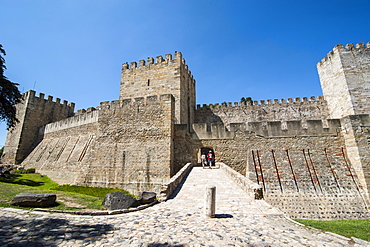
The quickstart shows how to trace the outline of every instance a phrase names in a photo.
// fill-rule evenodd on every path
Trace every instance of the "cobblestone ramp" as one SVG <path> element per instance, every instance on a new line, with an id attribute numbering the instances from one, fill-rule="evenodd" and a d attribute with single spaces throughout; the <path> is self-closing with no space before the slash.
<path id="1" fill-rule="evenodd" d="M 1 209 L 0 226 L 0 246 L 143 246 L 303 246 L 362 246 L 350 241 L 346 238 L 323 232 L 306 228 L 294 223 L 277 210 L 262 200 L 256 201 L 251 198 L 219 169 L 203 169 L 199 167 L 194 167 L 180 188 L 171 199 L 147 209 L 132 213 L 110 216 L 76 216 L 61 214 L 40 213 L 13 209 Z M 207 185 L 216 185 L 216 218 L 205 218 L 203 213 L 205 189 Z"/>

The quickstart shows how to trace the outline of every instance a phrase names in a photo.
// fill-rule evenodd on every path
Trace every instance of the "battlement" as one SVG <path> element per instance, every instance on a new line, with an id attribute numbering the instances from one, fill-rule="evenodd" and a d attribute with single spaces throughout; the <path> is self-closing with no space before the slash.
<path id="1" fill-rule="evenodd" d="M 77 115 L 55 122 L 46 125 L 44 129 L 44 134 L 46 134 L 58 131 L 75 127 L 83 125 L 88 124 L 94 123 L 98 121 L 99 113 L 99 111 L 89 111 L 91 112 L 86 112 L 82 114 Z"/>
<path id="2" fill-rule="evenodd" d="M 190 77 L 194 80 L 193 76 L 191 72 L 186 64 L 185 60 L 182 56 L 181 52 L 176 51 L 172 57 L 172 54 L 166 54 L 164 59 L 163 56 L 157 56 L 155 60 L 151 57 L 147 57 L 147 61 L 143 60 L 136 61 L 128 63 L 128 62 L 122 64 L 122 73 L 132 73 L 132 72 L 136 73 L 141 70 L 156 69 L 163 66 L 168 65 L 173 65 L 184 66 Z"/>
<path id="3" fill-rule="evenodd" d="M 236 123 L 230 123 L 230 129 L 228 130 L 224 124 L 215 124 L 197 123 L 192 125 L 194 131 L 193 138 L 202 139 L 233 139 L 238 131 L 253 133 L 258 136 L 262 136 L 266 138 L 279 137 L 316 136 L 337 135 L 340 127 L 340 120 L 334 119 L 330 119 L 326 120 L 312 120 L 282 121 L 260 122 Z"/>
<path id="4" fill-rule="evenodd" d="M 126 112 L 127 108 L 139 112 L 139 109 L 134 107 L 140 106 L 140 108 L 146 107 L 163 102 L 169 102 L 173 100 L 173 96 L 170 94 L 166 94 L 162 95 L 156 95 L 144 97 L 130 98 L 125 99 L 121 100 L 109 101 L 101 102 L 97 108 L 91 107 L 84 109 L 80 109 L 76 112 L 74 116 L 55 122 L 46 125 L 44 131 L 45 134 L 79 126 L 98 122 L 99 116 L 102 111 L 109 111 L 114 114 L 120 112 Z"/>
<path id="5" fill-rule="evenodd" d="M 164 101 L 167 102 L 173 100 L 173 96 L 170 94 L 164 94 L 160 95 L 154 95 L 143 97 L 128 98 L 120 100 L 109 101 L 101 102 L 99 107 L 98 108 L 99 110 L 112 109 L 117 109 L 122 108 L 126 106 L 138 106 L 136 105 L 147 106 L 152 104 L 156 104 Z"/>
<path id="6" fill-rule="evenodd" d="M 86 109 L 82 109 L 76 110 L 78 111 L 74 113 L 74 117 L 75 116 L 91 112 L 98 110 L 94 107 L 90 107 Z"/>
<path id="7" fill-rule="evenodd" d="M 354 45 L 353 43 L 347 44 L 344 46 L 343 44 L 339 44 L 335 46 L 334 47 L 327 55 L 326 57 L 322 58 L 321 62 L 318 63 L 318 67 L 319 66 L 323 63 L 331 59 L 334 55 L 336 53 L 355 51 L 370 50 L 370 42 L 368 42 L 365 46 L 365 43 L 361 42 Z"/>
<path id="8" fill-rule="evenodd" d="M 154 65 L 164 64 L 175 63 L 186 65 L 185 59 L 182 56 L 181 52 L 176 51 L 174 54 L 174 59 L 172 55 L 173 54 L 166 54 L 164 59 L 162 55 L 156 57 L 155 61 L 153 57 L 149 57 L 148 56 L 147 61 L 143 60 L 139 60 L 138 62 L 134 61 L 129 63 L 127 62 L 123 64 L 122 65 L 122 70 L 132 70 L 137 68 L 141 68 L 143 67 L 148 68 Z"/>
<path id="9" fill-rule="evenodd" d="M 323 96 L 318 96 L 316 97 L 312 96 L 310 97 L 297 98 L 279 99 L 281 100 L 277 99 L 272 100 L 270 99 L 266 100 L 241 102 L 227 102 L 211 104 L 203 104 L 202 107 L 199 103 L 197 106 L 197 109 L 218 108 L 216 107 L 240 107 L 247 106 L 251 107 L 256 106 L 266 106 L 275 105 L 273 106 L 280 105 L 285 106 L 288 104 L 305 104 L 320 103 L 324 103 L 326 102 Z"/>
<path id="10" fill-rule="evenodd" d="M 177 123 L 189 123 L 191 116 L 188 112 L 193 112 L 195 108 L 195 80 L 184 60 L 180 52 L 175 52 L 174 55 L 166 54 L 164 59 L 162 56 L 157 56 L 156 59 L 149 57 L 147 61 L 141 60 L 137 63 L 137 62 L 126 63 L 122 65 L 122 69 L 120 85 L 120 100 L 128 98 L 136 98 L 149 95 L 153 95 L 172 94 L 175 99 L 175 118 Z"/>
<path id="11" fill-rule="evenodd" d="M 318 73 L 319 73 L 322 90 L 326 100 L 327 99 L 330 118 L 339 118 L 350 115 L 367 114 L 370 109 L 370 104 L 368 103 L 370 79 L 370 42 L 366 43 L 366 47 L 364 43 L 352 44 L 348 44 L 344 47 L 343 45 L 337 45 L 317 65 Z"/>
<path id="12" fill-rule="evenodd" d="M 128 63 L 127 62 L 122 65 L 122 69 L 134 69 L 139 67 L 143 67 L 155 64 L 170 63 L 180 63 L 185 64 L 185 60 L 182 57 L 182 56 L 181 52 L 175 52 L 174 56 L 175 58 L 176 59 L 172 59 L 172 54 L 166 54 L 164 60 L 162 56 L 157 56 L 155 61 L 154 63 L 154 58 L 150 57 L 147 58 L 147 61 L 143 60 L 139 60 L 139 63 L 135 62 L 136 61 Z"/>
<path id="13" fill-rule="evenodd" d="M 64 107 L 68 107 L 73 108 L 75 107 L 75 103 L 72 102 L 70 103 L 67 102 L 69 101 L 63 100 L 62 103 L 60 98 L 56 98 L 54 102 L 53 100 L 53 96 L 47 96 L 46 100 L 45 98 L 45 94 L 40 92 L 38 96 L 36 96 L 36 92 L 34 90 L 30 90 L 24 93 L 24 97 L 25 99 L 28 98 L 33 101 L 38 101 L 41 103 L 51 102 L 61 106 Z"/>

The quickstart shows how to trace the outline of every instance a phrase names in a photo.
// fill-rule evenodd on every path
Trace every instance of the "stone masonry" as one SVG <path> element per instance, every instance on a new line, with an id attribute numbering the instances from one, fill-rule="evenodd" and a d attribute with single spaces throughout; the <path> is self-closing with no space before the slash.
<path id="1" fill-rule="evenodd" d="M 61 116 L 55 108 L 46 108 L 26 100 L 17 106 L 21 122 L 8 135 L 2 162 L 36 168 L 37 172 L 47 175 L 60 184 L 70 184 L 124 188 L 135 194 L 147 189 L 160 193 L 162 184 L 166 183 L 187 163 L 198 164 L 202 150 L 214 150 L 217 162 L 223 162 L 247 178 L 263 187 L 264 199 L 291 217 L 317 219 L 363 219 L 369 217 L 370 161 L 369 141 L 370 137 L 370 104 L 368 95 L 370 86 L 370 43 L 345 46 L 338 45 L 317 65 L 324 96 L 248 102 L 215 104 L 196 106 L 195 91 L 195 81 L 180 52 L 158 57 L 122 65 L 119 100 L 103 102 L 97 107 L 73 112 L 72 104 Z M 40 124 L 36 126 L 31 116 L 40 119 Z M 24 96 L 36 98 L 32 90 Z M 26 115 L 29 108 L 33 109 L 32 115 Z M 62 105 L 61 110 L 68 106 Z"/>
<path id="2" fill-rule="evenodd" d="M 72 116 L 74 111 L 74 103 L 68 104 L 67 100 L 62 102 L 58 97 L 54 103 L 52 96 L 48 96 L 48 98 L 44 100 L 44 94 L 40 93 L 38 97 L 35 96 L 35 91 L 27 91 L 23 96 L 23 102 L 17 105 L 17 114 L 16 116 L 20 122 L 18 123 L 16 128 L 10 130 L 6 139 L 5 147 L 6 151 L 1 159 L 5 163 L 21 163 L 37 145 L 42 140 L 43 128 L 46 124 L 58 121 Z"/>
<path id="3" fill-rule="evenodd" d="M 36 167 L 37 171 L 47 175 L 60 184 L 73 184 L 99 186 L 123 187 L 134 193 L 145 190 L 159 191 L 162 185 L 174 174 L 171 156 L 173 145 L 173 138 L 174 100 L 171 94 L 156 96 L 149 96 L 145 98 L 137 98 L 133 101 L 129 99 L 110 102 L 102 102 L 98 110 L 84 113 L 46 126 L 44 139 L 23 163 L 30 167 Z"/>

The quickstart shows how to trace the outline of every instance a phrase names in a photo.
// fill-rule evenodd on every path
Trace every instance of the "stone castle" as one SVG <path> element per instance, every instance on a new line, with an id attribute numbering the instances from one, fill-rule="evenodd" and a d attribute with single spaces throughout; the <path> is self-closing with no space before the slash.
<path id="1" fill-rule="evenodd" d="M 148 190 L 159 192 L 162 184 L 166 182 L 187 163 L 200 163 L 200 153 L 213 149 L 217 162 L 223 162 L 241 174 L 262 186 L 265 200 L 294 218 L 329 219 L 361 219 L 369 217 L 370 163 L 370 43 L 361 43 L 335 46 L 317 65 L 324 96 L 302 98 L 204 105 L 196 105 L 195 81 L 180 52 L 158 57 L 122 65 L 119 100 L 103 102 L 97 107 L 74 111 L 74 104 L 40 94 L 36 96 L 32 90 L 25 93 L 23 102 L 17 106 L 17 116 L 20 122 L 7 136 L 2 162 L 8 164 L 21 164 L 27 168 L 34 168 L 60 184 L 70 184 L 109 187 L 121 187 L 133 193 Z"/>

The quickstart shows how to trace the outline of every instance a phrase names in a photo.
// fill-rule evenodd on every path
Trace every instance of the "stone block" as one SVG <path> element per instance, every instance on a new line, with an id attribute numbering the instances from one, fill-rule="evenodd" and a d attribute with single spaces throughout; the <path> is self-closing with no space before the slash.
<path id="1" fill-rule="evenodd" d="M 145 191 L 141 192 L 137 199 L 140 203 L 141 204 L 148 204 L 154 202 L 156 198 L 157 194 L 154 192 Z"/>
<path id="2" fill-rule="evenodd" d="M 119 191 L 115 191 L 117 192 L 110 193 L 106 195 L 103 201 L 102 205 L 108 209 L 109 210 L 127 209 L 131 207 L 134 207 L 139 205 L 138 201 L 133 197 L 129 195 L 123 193 Z"/>
<path id="3" fill-rule="evenodd" d="M 13 199 L 10 204 L 13 205 L 24 207 L 47 207 L 52 206 L 55 202 L 56 198 L 56 194 L 45 194 L 25 193 L 18 193 Z"/>

